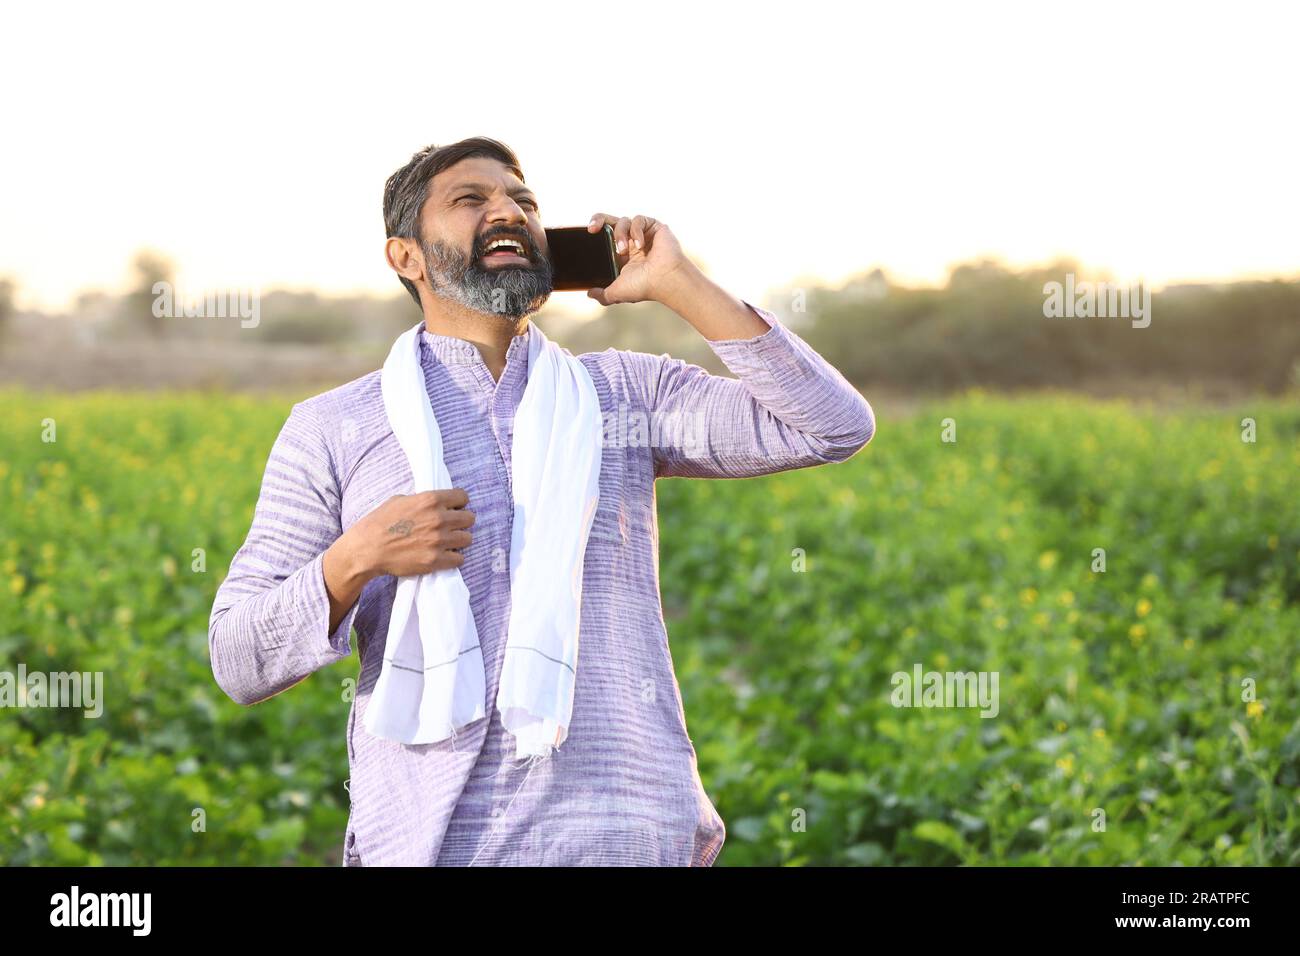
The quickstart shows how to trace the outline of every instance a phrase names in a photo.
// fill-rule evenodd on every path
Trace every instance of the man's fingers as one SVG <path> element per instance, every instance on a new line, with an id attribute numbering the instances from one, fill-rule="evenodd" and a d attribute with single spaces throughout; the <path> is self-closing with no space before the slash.
<path id="1" fill-rule="evenodd" d="M 653 220 L 641 215 L 637 215 L 631 219 L 631 245 L 629 251 L 643 252 L 647 251 L 647 235 Z"/>
<path id="2" fill-rule="evenodd" d="M 472 543 L 472 536 L 468 531 L 460 530 L 455 530 L 450 532 L 446 536 L 446 540 L 443 546 L 444 550 L 458 550 L 466 548 Z"/>
<path id="3" fill-rule="evenodd" d="M 463 554 L 458 551 L 443 550 L 438 552 L 436 557 L 429 566 L 430 571 L 444 570 L 461 567 L 465 559 Z"/>
<path id="4" fill-rule="evenodd" d="M 625 255 L 629 255 L 631 251 L 629 245 L 631 229 L 631 220 L 627 217 L 621 217 L 617 222 L 614 229 L 614 238 L 616 251 L 621 254 Z"/>
<path id="5" fill-rule="evenodd" d="M 467 528 L 472 526 L 476 519 L 473 512 L 463 509 L 450 509 L 446 518 L 445 527 L 454 529 Z"/>
<path id="6" fill-rule="evenodd" d="M 468 496 L 466 490 L 459 488 L 451 488 L 449 489 L 440 489 L 423 493 L 424 503 L 439 507 L 452 508 L 462 508 L 468 504 Z"/>
<path id="7" fill-rule="evenodd" d="M 606 225 L 608 225 L 616 230 L 620 218 L 606 213 L 597 212 L 593 216 L 591 221 L 588 226 L 589 231 L 596 232 L 600 230 Z"/>
<path id="8" fill-rule="evenodd" d="M 617 217 L 603 213 L 596 213 L 588 227 L 592 231 L 596 231 L 606 225 L 612 226 L 616 252 L 626 256 L 630 251 L 628 244 L 630 236 L 631 220 L 627 217 Z"/>

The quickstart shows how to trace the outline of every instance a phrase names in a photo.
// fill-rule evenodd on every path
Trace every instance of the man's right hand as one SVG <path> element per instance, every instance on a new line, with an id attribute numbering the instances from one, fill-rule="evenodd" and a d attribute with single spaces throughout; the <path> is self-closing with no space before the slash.
<path id="1" fill-rule="evenodd" d="M 358 568 L 370 577 L 386 574 L 402 577 L 462 566 L 464 558 L 462 551 L 470 545 L 472 538 L 469 529 L 475 521 L 474 513 L 466 509 L 468 497 L 464 489 L 452 488 L 407 495 L 396 495 L 355 523 L 343 537 L 352 539 L 348 548 L 356 555 Z"/>
<path id="2" fill-rule="evenodd" d="M 453 488 L 392 497 L 355 523 L 324 553 L 323 572 L 331 603 L 331 633 L 357 599 L 368 581 L 384 573 L 401 577 L 460 567 L 464 561 L 463 550 L 471 544 L 472 536 L 468 529 L 475 521 L 474 513 L 466 509 L 468 495 L 463 489 Z"/>

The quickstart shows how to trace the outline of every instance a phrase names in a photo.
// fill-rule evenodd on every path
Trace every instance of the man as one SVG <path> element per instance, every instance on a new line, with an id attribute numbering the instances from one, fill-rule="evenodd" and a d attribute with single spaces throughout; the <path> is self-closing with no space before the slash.
<path id="1" fill-rule="evenodd" d="M 217 594 L 209 626 L 214 677 L 227 695 L 246 706 L 267 699 L 350 653 L 350 631 L 358 633 L 360 676 L 348 723 L 351 811 L 345 838 L 344 865 L 712 865 L 724 843 L 725 826 L 701 785 L 669 651 L 658 586 L 658 536 L 654 481 L 670 476 L 739 478 L 846 460 L 869 442 L 875 429 L 872 408 L 837 371 L 767 311 L 735 298 L 707 278 L 683 253 L 668 225 L 647 217 L 593 216 L 590 231 L 612 224 L 622 273 L 609 287 L 587 293 L 602 304 L 659 301 L 696 328 L 738 379 L 714 375 L 678 359 L 613 349 L 578 356 L 593 381 L 605 422 L 645 422 L 659 441 L 619 440 L 622 426 L 607 428 L 601 451 L 598 506 L 588 539 L 582 583 L 577 677 L 569 736 L 548 760 L 528 769 L 518 765 L 494 707 L 510 610 L 511 440 L 515 412 L 527 383 L 530 319 L 553 291 L 541 211 L 512 150 L 493 139 L 477 138 L 419 152 L 387 182 L 384 199 L 387 260 L 424 314 L 420 354 L 453 488 L 415 494 L 410 467 L 385 418 L 378 371 L 295 405 L 271 452 L 249 534 Z M 371 735 L 362 722 L 380 671 L 398 577 L 456 567 L 464 577 L 484 659 L 487 715 L 443 742 L 409 745 Z"/>

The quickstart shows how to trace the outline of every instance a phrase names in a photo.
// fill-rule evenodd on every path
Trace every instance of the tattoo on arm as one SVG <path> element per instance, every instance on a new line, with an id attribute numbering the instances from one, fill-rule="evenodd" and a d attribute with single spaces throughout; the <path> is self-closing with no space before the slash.
<path id="1" fill-rule="evenodd" d="M 412 521 L 408 519 L 404 519 L 399 521 L 387 529 L 389 533 L 404 537 L 409 535 L 412 531 L 414 526 Z"/>

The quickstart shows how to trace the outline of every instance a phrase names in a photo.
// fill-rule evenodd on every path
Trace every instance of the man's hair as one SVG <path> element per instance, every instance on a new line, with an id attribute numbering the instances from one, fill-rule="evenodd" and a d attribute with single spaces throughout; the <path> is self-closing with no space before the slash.
<path id="1" fill-rule="evenodd" d="M 389 177 L 384 188 L 383 211 L 386 237 L 412 238 L 423 248 L 423 239 L 420 226 L 420 213 L 428 194 L 429 184 L 436 174 L 469 157 L 486 156 L 500 161 L 523 182 L 524 178 L 516 153 L 504 144 L 488 137 L 473 137 L 445 146 L 430 145 L 416 152 L 408 163 Z M 417 304 L 422 308 L 417 288 L 411 280 L 399 275 L 400 280 Z"/>

